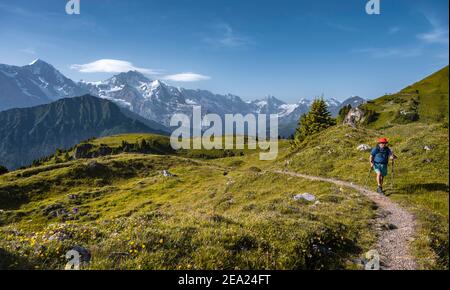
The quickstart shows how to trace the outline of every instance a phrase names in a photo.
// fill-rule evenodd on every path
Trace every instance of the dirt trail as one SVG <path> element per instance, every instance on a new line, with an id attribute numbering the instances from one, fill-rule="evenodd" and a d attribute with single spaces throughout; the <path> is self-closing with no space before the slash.
<path id="1" fill-rule="evenodd" d="M 416 226 L 416 222 L 414 216 L 386 197 L 358 185 L 352 183 L 330 178 L 319 177 L 285 171 L 275 171 L 276 173 L 313 180 L 333 183 L 340 186 L 352 188 L 360 192 L 377 204 L 380 209 L 376 221 L 377 226 L 376 228 L 379 237 L 376 249 L 380 255 L 381 264 L 381 268 L 387 270 L 413 270 L 417 268 L 417 264 L 410 252 L 409 244 L 413 239 Z"/>

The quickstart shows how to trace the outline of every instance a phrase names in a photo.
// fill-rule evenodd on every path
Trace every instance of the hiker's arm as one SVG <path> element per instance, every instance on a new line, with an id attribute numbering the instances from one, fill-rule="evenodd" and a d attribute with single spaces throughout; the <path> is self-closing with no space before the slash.
<path id="1" fill-rule="evenodd" d="M 374 160 L 372 159 L 374 159 L 373 155 L 370 155 L 370 163 L 372 168 L 374 165 Z"/>

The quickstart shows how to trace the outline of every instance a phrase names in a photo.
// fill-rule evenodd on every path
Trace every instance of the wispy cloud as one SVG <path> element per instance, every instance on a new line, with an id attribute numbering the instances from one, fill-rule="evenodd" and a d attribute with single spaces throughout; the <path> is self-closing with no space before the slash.
<path id="1" fill-rule="evenodd" d="M 360 29 L 356 27 L 348 25 L 338 23 L 330 22 L 325 23 L 330 27 L 337 30 L 345 32 L 356 32 L 360 31 Z"/>
<path id="2" fill-rule="evenodd" d="M 427 19 L 431 26 L 431 30 L 429 32 L 418 34 L 417 37 L 421 40 L 427 43 L 434 44 L 444 44 L 448 45 L 449 43 L 449 32 L 448 25 L 446 26 L 441 23 L 436 17 L 429 15 L 425 15 L 426 19 Z"/>
<path id="3" fill-rule="evenodd" d="M 396 34 L 401 31 L 400 27 L 396 26 L 392 27 L 390 27 L 388 31 L 388 34 L 392 35 Z"/>
<path id="4" fill-rule="evenodd" d="M 185 73 L 182 73 L 178 74 L 168 75 L 163 78 L 164 80 L 180 82 L 193 82 L 207 80 L 211 79 L 211 77 L 195 73 L 189 72 Z"/>
<path id="5" fill-rule="evenodd" d="M 216 32 L 219 36 L 210 37 L 206 37 L 202 40 L 210 45 L 215 47 L 234 48 L 245 47 L 253 43 L 249 38 L 244 36 L 238 35 L 230 25 L 226 23 L 222 23 L 214 26 Z"/>
<path id="6" fill-rule="evenodd" d="M 71 69 L 77 70 L 83 73 L 118 73 L 132 71 L 137 71 L 142 73 L 156 75 L 161 73 L 161 71 L 144 68 L 136 67 L 130 62 L 121 60 L 109 59 L 101 59 L 99 60 L 85 64 L 75 64 L 71 65 Z"/>
<path id="7" fill-rule="evenodd" d="M 33 48 L 23 48 L 25 49 L 20 49 L 20 52 L 31 55 L 37 55 L 37 53 L 35 49 Z"/>
<path id="8" fill-rule="evenodd" d="M 350 52 L 355 53 L 359 53 L 366 54 L 371 57 L 374 58 L 386 58 L 390 57 L 405 58 L 416 57 L 422 55 L 422 49 L 418 48 L 397 48 L 393 47 L 391 48 L 371 48 L 355 49 Z"/>

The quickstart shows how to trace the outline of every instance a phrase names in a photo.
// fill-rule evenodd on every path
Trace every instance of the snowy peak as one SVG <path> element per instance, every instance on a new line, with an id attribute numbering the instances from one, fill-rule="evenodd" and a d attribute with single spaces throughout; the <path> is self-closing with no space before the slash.
<path id="1" fill-rule="evenodd" d="M 71 80 L 67 78 L 52 66 L 43 60 L 37 59 L 28 65 L 22 66 L 0 65 L 0 97 L 0 111 L 5 109 L 26 107 L 43 104 L 63 98 L 83 95 L 87 91 L 84 91 L 76 84 Z"/>
<path id="2" fill-rule="evenodd" d="M 108 83 L 112 85 L 119 86 L 129 85 L 134 87 L 138 87 L 142 83 L 147 83 L 152 82 L 141 73 L 136 71 L 130 71 L 125 73 L 121 73 L 110 78 L 110 79 L 106 80 L 106 83 Z"/>

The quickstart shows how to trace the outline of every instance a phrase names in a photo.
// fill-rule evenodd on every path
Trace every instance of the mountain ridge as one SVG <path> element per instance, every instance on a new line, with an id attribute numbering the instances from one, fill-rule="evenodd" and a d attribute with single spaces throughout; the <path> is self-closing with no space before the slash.
<path id="1" fill-rule="evenodd" d="M 165 135 L 169 133 L 160 130 L 151 128 L 140 121 L 132 118 L 132 114 L 124 114 L 122 108 L 107 100 L 88 95 L 79 97 L 65 98 L 51 103 L 28 108 L 18 108 L 0 112 L 0 164 L 12 169 L 28 165 L 35 160 L 53 153 L 58 148 L 69 148 L 86 139 L 122 133 L 153 133 Z"/>
<path id="2" fill-rule="evenodd" d="M 56 68 L 42 60 L 38 59 L 30 64 L 22 67 L 6 65 L 0 65 L 0 86 L 6 88 L 0 95 L 0 111 L 15 107 L 26 107 L 48 103 L 64 97 L 73 97 L 83 95 L 88 93 L 114 102 L 120 106 L 124 107 L 145 118 L 156 122 L 164 126 L 168 126 L 172 115 L 176 113 L 192 114 L 192 106 L 201 105 L 205 113 L 215 113 L 221 115 L 239 113 L 243 114 L 254 113 L 279 114 L 280 118 L 279 123 L 288 128 L 285 136 L 290 135 L 295 130 L 296 124 L 301 115 L 307 113 L 311 100 L 301 99 L 297 104 L 289 104 L 273 96 L 269 96 L 261 100 L 245 101 L 240 97 L 232 94 L 223 95 L 200 89 L 190 89 L 174 87 L 160 80 L 151 80 L 138 71 L 130 71 L 117 74 L 103 81 L 95 82 L 80 81 L 76 83 L 62 75 Z M 335 117 L 344 103 L 331 98 L 326 101 L 330 105 L 329 110 Z M 358 97 L 358 106 L 366 101 Z"/>

